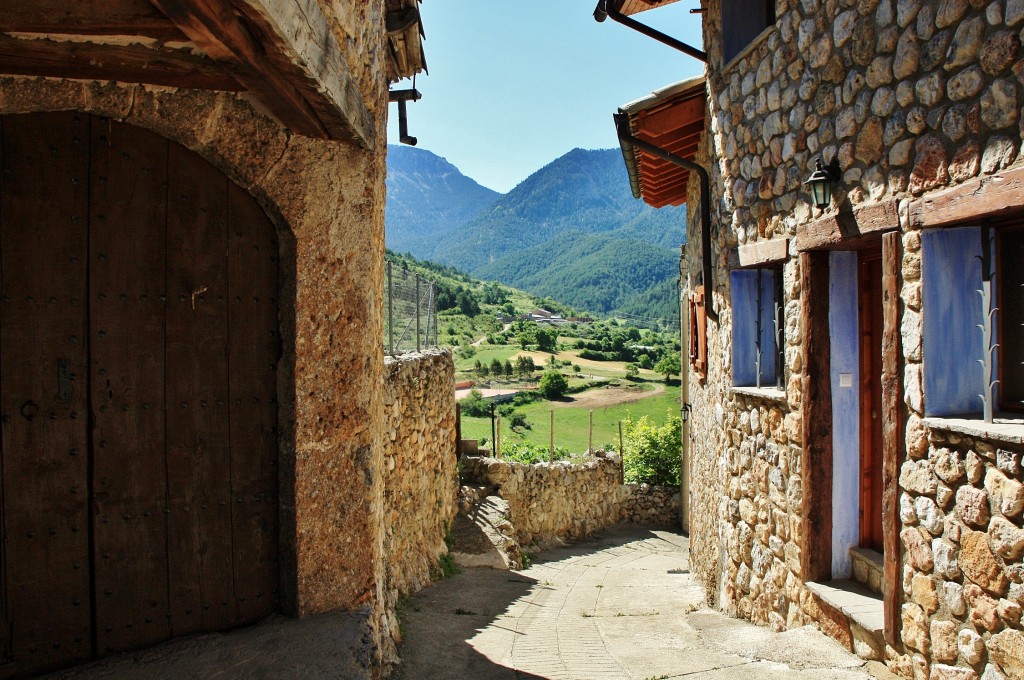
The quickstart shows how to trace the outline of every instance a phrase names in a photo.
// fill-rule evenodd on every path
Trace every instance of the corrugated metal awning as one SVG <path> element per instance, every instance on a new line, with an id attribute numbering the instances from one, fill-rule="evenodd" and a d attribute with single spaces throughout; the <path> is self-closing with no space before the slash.
<path id="1" fill-rule="evenodd" d="M 695 158 L 704 129 L 704 117 L 706 94 L 704 78 L 700 76 L 671 85 L 643 98 L 620 107 L 619 112 L 628 116 L 631 135 L 691 161 Z M 654 207 L 685 204 L 690 171 L 623 142 L 622 150 L 634 196 Z"/>

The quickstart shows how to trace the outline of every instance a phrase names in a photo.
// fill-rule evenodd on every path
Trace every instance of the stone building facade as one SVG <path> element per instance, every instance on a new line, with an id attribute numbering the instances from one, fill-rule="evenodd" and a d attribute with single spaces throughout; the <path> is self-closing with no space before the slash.
<path id="1" fill-rule="evenodd" d="M 1024 562 L 1021 384 L 1019 357 L 1021 231 L 1024 215 L 1024 161 L 1020 160 L 1024 123 L 1024 4 L 1016 0 L 779 0 L 767 2 L 704 1 L 705 107 L 684 122 L 702 121 L 703 132 L 688 157 L 709 171 L 710 203 L 702 205 L 697 177 L 671 199 L 690 206 L 690 224 L 682 271 L 691 304 L 703 293 L 703 308 L 692 314 L 691 343 L 706 353 L 706 371 L 695 361 L 690 374 L 690 523 L 693 569 L 718 607 L 778 630 L 815 623 L 864 657 L 881 659 L 904 678 L 1024 678 Z M 655 194 L 654 158 L 626 137 L 623 151 L 640 195 Z M 650 105 L 623 107 L 634 138 L 671 148 L 646 128 L 643 117 L 655 106 L 684 108 L 667 93 Z M 819 158 L 834 175 L 832 200 L 822 209 L 813 206 L 805 183 Z M 711 217 L 710 240 L 703 239 L 700 217 L 705 209 Z M 705 279 L 704 248 L 710 252 L 710 281 Z"/>
<path id="2" fill-rule="evenodd" d="M 0 197 L 4 319 L 0 342 L 3 371 L 3 551 L 0 568 L 6 596 L 0 606 L 0 676 L 25 675 L 191 633 L 229 628 L 278 611 L 298 617 L 339 608 L 360 611 L 379 658 L 388 654 L 394 599 L 387 591 L 416 584 L 384 565 L 392 546 L 385 490 L 386 458 L 396 455 L 388 439 L 382 343 L 386 129 L 389 83 L 420 70 L 418 3 L 411 0 L 125 2 L 14 4 L 1 10 L 6 57 L 0 61 L 0 116 L 4 179 Z M 439 421 L 431 447 L 454 453 L 454 428 Z M 418 563 L 417 545 L 405 557 Z"/>

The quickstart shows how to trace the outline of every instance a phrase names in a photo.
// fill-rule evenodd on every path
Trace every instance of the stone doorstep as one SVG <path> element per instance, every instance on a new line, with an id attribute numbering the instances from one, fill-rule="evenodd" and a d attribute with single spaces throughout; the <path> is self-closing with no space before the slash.
<path id="1" fill-rule="evenodd" d="M 825 583 L 806 582 L 806 587 L 823 600 L 828 605 L 841 612 L 850 620 L 881 639 L 884 629 L 884 606 L 882 596 L 872 592 L 863 585 L 851 580 L 835 580 Z"/>
<path id="2" fill-rule="evenodd" d="M 884 570 L 884 558 L 879 552 L 866 548 L 854 547 L 849 550 L 852 564 L 853 579 L 865 586 L 870 590 L 880 596 L 882 594 L 881 587 Z"/>

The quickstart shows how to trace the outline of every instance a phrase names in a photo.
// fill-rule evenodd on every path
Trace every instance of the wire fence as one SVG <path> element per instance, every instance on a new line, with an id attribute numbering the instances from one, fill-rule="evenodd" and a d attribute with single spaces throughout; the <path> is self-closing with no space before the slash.
<path id="1" fill-rule="evenodd" d="M 393 355 L 430 348 L 437 346 L 437 325 L 436 288 L 434 282 L 406 269 L 394 268 L 391 262 L 387 262 L 385 289 L 385 325 L 383 343 L 387 354 Z"/>

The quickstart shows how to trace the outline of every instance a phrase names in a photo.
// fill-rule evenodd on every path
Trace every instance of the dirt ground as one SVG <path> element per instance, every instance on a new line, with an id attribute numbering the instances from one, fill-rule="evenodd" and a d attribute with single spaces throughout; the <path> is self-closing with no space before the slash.
<path id="1" fill-rule="evenodd" d="M 664 385 L 659 383 L 653 383 L 654 390 L 644 390 L 639 385 L 635 386 L 606 387 L 593 389 L 569 396 L 567 401 L 559 402 L 552 402 L 554 408 L 565 407 L 599 408 L 638 401 L 647 398 L 653 397 L 665 391 Z"/>

